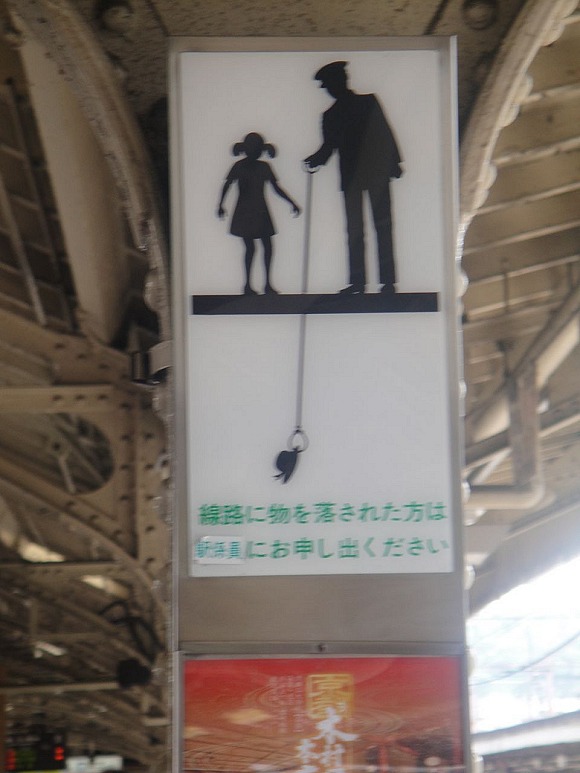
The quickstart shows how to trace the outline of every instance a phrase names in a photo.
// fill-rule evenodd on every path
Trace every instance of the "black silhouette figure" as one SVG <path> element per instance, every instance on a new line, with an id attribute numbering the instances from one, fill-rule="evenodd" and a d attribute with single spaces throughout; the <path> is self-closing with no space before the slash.
<path id="1" fill-rule="evenodd" d="M 280 452 L 277 456 L 275 462 L 276 468 L 281 472 L 273 477 L 283 483 L 287 483 L 294 473 L 298 462 L 298 455 L 306 450 L 309 445 L 309 441 L 308 437 L 301 426 L 297 426 L 287 442 L 287 449 Z"/>
<path id="2" fill-rule="evenodd" d="M 276 154 L 276 149 L 270 144 L 266 144 L 260 134 L 252 132 L 247 134 L 243 142 L 238 142 L 233 146 L 232 153 L 236 156 L 244 153 L 246 158 L 236 162 L 230 170 L 223 185 L 217 211 L 218 218 L 223 219 L 226 214 L 223 204 L 227 193 L 232 183 L 238 182 L 239 195 L 231 221 L 230 233 L 243 239 L 245 246 L 245 255 L 244 259 L 246 278 L 244 289 L 245 295 L 258 295 L 250 283 L 251 270 L 255 252 L 255 239 L 262 241 L 266 276 L 265 293 L 278 294 L 271 283 L 271 273 L 273 252 L 272 237 L 276 232 L 266 203 L 265 192 L 265 183 L 270 183 L 277 194 L 290 203 L 294 216 L 300 215 L 300 208 L 286 192 L 279 186 L 273 170 L 268 163 L 258 160 L 265 151 L 272 159 Z"/>
<path id="3" fill-rule="evenodd" d="M 286 483 L 292 477 L 298 461 L 298 455 L 303 449 L 295 448 L 291 450 L 285 450 L 279 453 L 276 459 L 276 468 L 281 472 L 273 477 L 276 479 L 281 480 L 282 483 Z"/>
<path id="4" fill-rule="evenodd" d="M 393 245 L 390 188 L 390 180 L 402 176 L 401 158 L 394 136 L 375 94 L 358 94 L 349 89 L 345 61 L 336 61 L 323 66 L 314 76 L 336 101 L 323 115 L 322 122 L 323 143 L 317 151 L 305 159 L 305 164 L 312 169 L 326 164 L 334 150 L 338 151 L 342 191 L 344 196 L 349 256 L 349 285 L 340 292 L 346 294 L 365 292 L 366 280 L 363 210 L 363 192 L 367 192 L 371 205 L 378 250 L 379 277 L 383 293 L 395 293 L 396 275 Z"/>

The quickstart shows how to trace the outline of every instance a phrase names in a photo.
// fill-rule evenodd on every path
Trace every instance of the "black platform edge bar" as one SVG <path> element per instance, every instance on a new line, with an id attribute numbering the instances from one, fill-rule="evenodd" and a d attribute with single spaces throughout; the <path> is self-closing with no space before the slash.
<path id="1" fill-rule="evenodd" d="M 237 295 L 191 295 L 191 313 L 195 315 L 285 315 L 314 314 L 355 314 L 378 313 L 419 313 L 439 311 L 438 293 L 434 292 L 384 294 L 378 293 L 346 295 L 336 294 L 268 294 L 255 296 Z"/>

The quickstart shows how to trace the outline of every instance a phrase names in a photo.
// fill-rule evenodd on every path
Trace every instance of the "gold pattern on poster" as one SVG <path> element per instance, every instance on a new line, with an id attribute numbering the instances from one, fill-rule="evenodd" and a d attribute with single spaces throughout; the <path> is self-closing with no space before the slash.
<path id="1" fill-rule="evenodd" d="M 344 673 L 325 673 L 323 674 L 310 674 L 306 680 L 306 707 L 308 716 L 314 720 L 324 719 L 327 715 L 327 709 L 332 708 L 340 718 L 350 718 L 352 714 L 354 691 L 354 683 L 352 674 Z"/>

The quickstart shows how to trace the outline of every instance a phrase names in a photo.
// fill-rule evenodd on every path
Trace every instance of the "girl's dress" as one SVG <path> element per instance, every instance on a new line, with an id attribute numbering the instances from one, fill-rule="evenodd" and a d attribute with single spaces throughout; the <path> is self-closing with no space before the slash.
<path id="1" fill-rule="evenodd" d="M 238 198 L 232 218 L 230 229 L 231 234 L 239 237 L 257 239 L 274 235 L 276 231 L 266 203 L 264 189 L 267 182 L 275 184 L 276 178 L 269 164 L 263 161 L 244 158 L 234 164 L 227 176 L 227 181 L 231 183 L 237 181 L 239 190 Z"/>

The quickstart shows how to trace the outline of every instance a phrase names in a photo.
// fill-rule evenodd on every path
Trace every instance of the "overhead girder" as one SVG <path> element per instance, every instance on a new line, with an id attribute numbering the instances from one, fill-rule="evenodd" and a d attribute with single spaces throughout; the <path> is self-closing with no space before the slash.
<path id="1" fill-rule="evenodd" d="M 502 44 L 470 115 L 468 126 L 462 139 L 460 159 L 460 205 L 461 221 L 465 230 L 485 200 L 489 189 L 495 178 L 492 159 L 502 129 L 516 117 L 521 101 L 528 95 L 529 83 L 526 79 L 530 67 L 539 49 L 553 41 L 554 35 L 561 33 L 564 20 L 572 13 L 577 4 L 576 0 L 533 0 L 525 4 Z"/>
<path id="2" fill-rule="evenodd" d="M 112 65 L 74 5 L 69 2 L 54 3 L 47 0 L 6 0 L 16 28 L 24 28 L 23 55 L 26 62 L 26 35 L 33 35 L 35 41 L 43 46 L 65 77 L 100 146 L 102 157 L 108 165 L 132 234 L 134 244 L 148 256 L 153 281 L 158 289 L 150 296 L 156 298 L 159 307 L 155 309 L 159 316 L 164 337 L 170 338 L 170 331 L 167 268 L 164 240 L 158 215 L 158 200 L 153 188 L 150 161 L 134 117 L 128 107 Z M 49 109 L 46 120 L 52 117 Z"/>
<path id="3" fill-rule="evenodd" d="M 65 560 L 43 565 L 23 561 L 3 562 L 1 569 L 4 584 L 38 612 L 37 622 L 28 621 L 14 641 L 31 645 L 28 655 L 22 651 L 12 671 L 9 700 L 16 707 L 44 694 L 51 697 L 42 707 L 47 717 L 58 717 L 74 734 L 83 735 L 81 704 L 92 685 L 80 685 L 74 695 L 62 693 L 85 668 L 102 683 L 114 677 L 117 661 L 131 657 L 143 661 L 142 653 L 127 631 L 98 614 L 117 598 L 85 584 L 86 577 L 113 581 L 127 590 L 127 610 L 150 626 L 151 634 L 164 644 L 167 609 L 161 594 L 168 542 L 158 505 L 165 472 L 166 444 L 164 426 L 151 412 L 151 394 L 131 384 L 129 356 L 107 346 L 119 324 L 128 289 L 127 257 L 134 262 L 137 251 L 126 239 L 124 218 L 128 218 L 134 240 L 156 277 L 165 276 L 165 257 L 157 229 L 148 162 L 137 129 L 121 95 L 109 96 L 118 86 L 110 70 L 101 73 L 102 53 L 96 52 L 98 63 L 75 52 L 68 64 L 83 92 L 80 99 L 56 54 L 64 39 L 60 32 L 51 44 L 53 59 L 47 61 L 34 33 L 26 32 L 19 52 L 27 66 L 32 102 L 38 118 L 54 186 L 58 211 L 73 266 L 83 318 L 83 336 L 56 333 L 53 321 L 23 314 L 24 308 L 8 303 L 0 311 L 3 332 L 0 359 L 5 365 L 0 410 L 11 417 L 0 429 L 0 437 L 12 447 L 0 462 L 0 489 L 21 518 L 21 526 L 54 551 L 61 551 Z M 164 754 L 166 701 L 163 657 L 154 659 L 161 671 L 159 683 L 123 691 L 115 682 L 100 703 L 107 703 L 107 716 L 86 730 L 88 744 L 101 734 L 109 747 L 148 766 Z M 36 639 L 72 653 L 66 663 L 45 653 L 42 669 L 34 668 L 33 645 Z M 100 481 L 91 448 L 82 445 L 97 440 L 115 463 Z M 18 427 L 31 429 L 34 421 L 37 437 L 45 436 L 49 445 L 35 449 L 18 440 Z M 11 190 L 7 205 L 36 213 L 34 197 Z M 80 491 L 75 480 L 75 464 L 92 483 L 93 492 Z M 167 289 L 161 280 L 154 293 L 167 320 Z M 59 161 L 59 149 L 50 136 L 60 115 L 64 121 L 56 141 L 68 157 Z M 83 437 L 75 423 L 83 421 L 96 428 L 92 438 Z M 57 94 L 62 111 L 56 114 L 46 102 Z M 80 164 L 71 179 L 71 151 Z M 109 234 L 109 264 L 101 238 Z M 41 250 L 29 237 L 22 249 Z M 77 178 L 82 188 L 73 193 L 69 180 Z M 42 464 L 42 454 L 57 460 L 52 466 Z M 18 161 L 26 165 L 26 153 L 19 147 Z M 31 287 L 42 292 L 42 284 L 35 277 Z M 87 160 L 92 157 L 94 174 L 88 174 Z M 59 539 L 62 529 L 74 539 Z M 90 44 L 88 31 L 81 46 Z M 43 83 L 46 91 L 34 90 Z"/>
<path id="4" fill-rule="evenodd" d="M 580 423 L 580 397 L 573 397 L 568 400 L 553 406 L 539 416 L 540 424 L 539 434 L 541 438 L 547 438 L 563 430 Z M 467 446 L 465 460 L 467 472 L 487 463 L 496 456 L 509 448 L 509 435 L 507 429 L 504 431 Z"/>
<path id="5" fill-rule="evenodd" d="M 0 570 L 6 587 L 19 588 L 54 617 L 64 613 L 63 625 L 55 630 L 37 630 L 43 640 L 74 652 L 78 664 L 93 661 L 105 678 L 114 676 L 116 662 L 124 658 L 142 658 L 140 651 L 127 640 L 127 634 L 86 607 L 90 597 L 103 609 L 113 597 L 90 588 L 80 578 L 90 575 L 113 580 L 127 589 L 131 610 L 153 625 L 160 640 L 165 638 L 165 603 L 160 595 L 159 570 L 163 568 L 165 529 L 155 502 L 163 475 L 157 461 L 166 452 L 163 427 L 146 406 L 149 396 L 129 383 L 127 357 L 79 337 L 57 334 L 25 320 L 14 320 L 5 315 L 5 329 L 16 361 L 35 364 L 48 361 L 41 383 L 30 387 L 25 376 L 18 379 L 24 385 L 5 387 L 0 410 L 11 417 L 38 418 L 41 427 L 51 419 L 57 430 L 62 416 L 79 416 L 99 428 L 114 454 L 115 466 L 109 481 L 85 495 L 67 493 L 61 481 L 49 481 L 30 459 L 7 458 L 0 489 L 28 515 L 22 525 L 49 521 L 60 525 L 48 535 L 48 546 L 61 529 L 74 529 L 76 537 L 59 545 L 64 552 L 84 541 L 90 554 L 108 557 L 114 560 L 34 565 L 29 562 L 3 563 Z M 110 747 L 135 758 L 135 746 L 147 749 L 152 730 L 140 726 L 140 709 L 113 700 L 107 721 L 97 726 L 108 735 Z M 61 667 L 58 660 L 45 655 L 45 672 L 51 682 L 71 676 L 71 666 Z M 67 726 L 80 732 L 77 699 L 69 697 L 61 706 L 66 706 Z M 163 717 L 163 708 L 155 688 L 145 688 L 158 720 Z M 23 661 L 11 670 L 12 678 L 22 675 L 30 684 L 31 662 Z M 22 640 L 31 642 L 30 659 L 33 651 L 29 631 L 24 630 Z M 124 530 L 128 537 L 125 550 L 119 532 Z M 142 758 L 143 765 L 151 760 L 149 751 Z M 19 697 L 12 692 L 8 698 L 13 704 Z M 54 710 L 54 695 L 47 716 Z M 156 743 L 164 741 L 158 730 Z M 20 359 L 22 349 L 31 353 Z"/>
<path id="6" fill-rule="evenodd" d="M 499 51 L 475 106 L 462 142 L 461 211 L 465 231 L 463 267 L 473 284 L 464 298 L 464 336 L 466 377 L 471 391 L 468 397 L 466 472 L 487 500 L 474 497 L 467 505 L 469 551 L 481 550 L 475 584 L 469 594 L 473 612 L 515 585 L 580 552 L 580 544 L 571 534 L 580 503 L 578 486 L 547 465 L 557 455 L 558 465 L 573 464 L 574 439 L 565 437 L 579 421 L 580 396 L 572 380 L 565 391 L 560 373 L 576 356 L 579 333 L 577 293 L 580 269 L 577 166 L 579 143 L 576 118 L 578 91 L 573 75 L 563 88 L 544 74 L 539 57 L 561 57 L 559 42 L 548 49 L 565 30 L 568 55 L 580 29 L 576 2 L 546 2 L 535 0 L 527 2 Z M 508 393 L 532 362 L 536 364 L 537 405 L 528 412 L 528 423 L 539 423 L 537 462 L 548 487 L 544 497 L 532 478 L 529 485 L 510 487 L 508 481 L 516 479 L 520 458 L 512 454 L 513 420 Z M 498 485 L 510 496 L 492 500 Z M 550 398 L 557 382 L 559 403 Z M 486 504 L 496 510 L 482 516 Z"/>
<path id="7" fill-rule="evenodd" d="M 82 633 L 90 636 L 91 632 L 96 632 L 108 645 L 113 650 L 126 657 L 146 661 L 145 657 L 135 644 L 128 643 L 127 638 L 114 635 L 119 629 L 103 615 L 89 609 L 85 602 L 75 600 L 68 587 L 58 584 L 46 583 L 47 573 L 34 573 L 34 566 L 29 574 L 25 566 L 11 564 L 3 567 L 3 571 L 11 580 L 13 587 L 20 591 L 30 604 L 44 604 L 56 614 L 59 610 L 77 623 L 77 627 L 75 631 L 69 629 L 62 631 L 65 640 L 68 634 Z M 101 658 L 107 663 L 110 659 L 107 655 L 110 649 L 106 649 L 101 652 L 94 653 L 95 663 Z M 42 639 L 44 633 L 39 629 L 35 635 Z M 103 609 L 109 605 L 103 596 Z M 56 631 L 45 631 L 48 636 Z M 77 597 L 83 596 L 81 591 Z M 83 667 L 79 661 L 78 667 Z M 83 644 L 83 640 L 76 643 Z"/>
<path id="8" fill-rule="evenodd" d="M 134 539 L 131 534 L 123 534 L 113 516 L 99 510 L 94 506 L 86 502 L 84 497 L 72 496 L 67 492 L 39 479 L 36 475 L 28 473 L 19 466 L 0 456 L 0 491 L 21 498 L 40 511 L 43 517 L 53 519 L 55 528 L 61 523 L 83 535 L 90 543 L 118 561 L 127 569 L 135 585 L 135 592 L 140 599 L 150 598 L 153 579 L 146 569 L 129 551 L 135 551 Z M 101 530 L 105 523 L 109 523 L 108 534 Z M 161 611 L 163 605 L 157 601 Z M 123 547 L 124 542 L 128 548 Z"/>
<path id="9" fill-rule="evenodd" d="M 21 237 L 11 205 L 9 195 L 2 179 L 0 177 L 0 212 L 7 228 L 14 252 L 16 254 L 19 265 L 28 293 L 30 302 L 33 308 L 37 322 L 43 326 L 47 324 L 46 316 L 35 279 L 32 272 L 25 247 Z"/>
<path id="10" fill-rule="evenodd" d="M 564 301 L 548 320 L 519 358 L 509 369 L 509 374 L 501 387 L 491 398 L 479 405 L 474 415 L 468 417 L 469 433 L 475 441 L 481 440 L 505 429 L 509 422 L 506 394 L 510 384 L 532 363 L 537 367 L 537 385 L 542 388 L 557 368 L 576 346 L 580 336 L 580 323 L 578 319 L 580 308 L 580 283 L 571 289 Z"/>
<path id="11" fill-rule="evenodd" d="M 484 201 L 489 187 L 494 181 L 494 176 L 489 174 L 490 164 L 496 150 L 501 131 L 504 125 L 515 118 L 520 103 L 530 90 L 530 83 L 524 85 L 531 62 L 541 46 L 553 40 L 555 32 L 576 6 L 576 2 L 549 3 L 541 0 L 528 4 L 518 18 L 500 52 L 474 109 L 462 146 L 462 219 L 465 224 L 470 223 Z M 555 337 L 553 320 L 534 342 L 535 349 L 543 352 L 547 347 L 547 336 Z M 469 255 L 469 244 L 473 237 L 474 229 L 481 225 L 482 233 L 487 234 L 489 230 L 478 216 L 470 228 L 464 254 Z M 560 320 L 564 315 L 568 322 L 570 318 L 570 296 L 557 315 Z M 513 240 L 524 240 L 530 236 L 519 229 Z M 532 353 L 529 347 L 521 362 L 527 362 Z M 497 228 L 491 231 L 497 238 Z M 478 405 L 478 416 L 482 412 Z M 512 372 L 509 379 L 513 382 Z M 512 76 L 506 78 L 506 72 Z"/>
<path id="12" fill-rule="evenodd" d="M 122 690 L 116 682 L 111 682 L 117 662 L 127 658 L 135 658 L 151 668 L 152 665 L 126 634 L 122 637 L 117 625 L 99 614 L 89 611 L 81 599 L 77 603 L 68 589 L 46 584 L 46 574 L 26 577 L 26 565 L 7 567 L 6 577 L 11 578 L 10 587 L 23 590 L 32 605 L 49 604 L 52 620 L 62 618 L 61 626 L 65 627 L 61 637 L 44 628 L 42 621 L 35 622 L 35 617 L 20 639 L 20 647 L 29 646 L 29 665 L 26 669 L 22 654 L 11 668 L 13 682 L 11 686 L 0 687 L 0 693 L 13 701 L 19 697 L 48 695 L 56 699 L 68 693 L 83 695 L 107 690 L 107 697 L 100 696 L 98 701 L 107 703 L 116 716 L 109 720 L 105 717 L 105 724 L 116 723 L 121 737 L 132 734 L 149 716 L 156 718 L 161 728 L 167 705 L 164 680 L 145 686 Z M 58 643 L 70 653 L 62 657 L 45 657 L 33 659 L 35 645 L 40 646 L 44 641 Z M 68 727 L 75 729 L 78 710 L 70 699 L 66 704 L 66 713 L 71 715 Z M 28 675 L 33 664 L 38 676 L 32 684 Z M 56 710 L 52 698 L 47 708 L 48 716 Z M 120 719 L 119 713 L 126 715 L 125 725 Z M 18 683 L 19 674 L 26 679 Z"/>
<path id="13" fill-rule="evenodd" d="M 141 765 L 149 767 L 152 762 L 159 762 L 164 758 L 163 727 L 157 728 L 148 724 L 150 717 L 139 712 L 139 692 L 132 688 L 136 698 L 129 704 L 127 700 L 115 699 L 104 682 L 102 688 L 97 683 L 80 686 L 74 693 L 66 690 L 47 692 L 25 693 L 8 692 L 5 696 L 15 710 L 22 704 L 32 717 L 36 712 L 58 727 L 64 725 L 67 729 L 67 746 L 72 754 L 82 755 L 96 747 L 95 738 L 106 738 L 108 752 L 138 761 Z M 77 699 L 71 707 L 71 700 L 73 696 Z"/>
<path id="14" fill-rule="evenodd" d="M 1 410 L 5 408 L 11 413 L 37 411 L 51 415 L 68 412 L 84 417 L 98 427 L 109 440 L 115 459 L 115 472 L 110 480 L 84 500 L 110 513 L 108 520 L 118 519 L 117 527 L 129 534 L 136 506 L 140 516 L 136 525 L 140 542 L 140 556 L 144 561 L 157 555 L 159 533 L 163 528 L 158 511 L 158 496 L 164 473 L 158 460 L 165 454 L 166 444 L 162 424 L 149 410 L 142 407 L 142 393 L 128 381 L 127 359 L 118 353 L 80 338 L 40 330 L 25 320 L 5 320 L 6 335 L 14 334 L 14 344 L 35 351 L 49 353 L 53 359 L 53 370 L 58 374 L 60 385 L 52 386 L 24 387 L 23 393 L 16 387 L 5 392 Z M 157 563 L 149 566 L 152 572 L 163 568 Z M 86 383 L 91 375 L 101 383 Z M 133 496 L 125 496 L 124 491 L 134 491 Z M 149 543 L 152 551 L 147 554 Z"/>
<path id="15" fill-rule="evenodd" d="M 580 553 L 580 539 L 578 527 L 578 520 L 580 513 L 580 500 L 576 494 L 569 503 L 562 502 L 537 513 L 532 517 L 521 519 L 520 523 L 509 528 L 494 553 L 479 569 L 477 579 L 470 593 L 470 611 L 475 612 L 501 595 L 506 588 L 511 588 L 526 582 L 557 564 L 572 559 Z"/>

